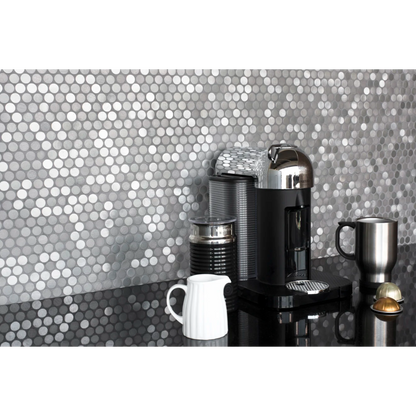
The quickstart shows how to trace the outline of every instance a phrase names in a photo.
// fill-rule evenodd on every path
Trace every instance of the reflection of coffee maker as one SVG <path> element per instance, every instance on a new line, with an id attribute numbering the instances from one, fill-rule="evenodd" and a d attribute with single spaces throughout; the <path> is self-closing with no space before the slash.
<path id="1" fill-rule="evenodd" d="M 267 307 L 289 308 L 350 295 L 352 290 L 352 285 L 348 280 L 323 274 L 311 269 L 310 255 L 311 225 L 311 189 L 313 185 L 313 171 L 312 164 L 308 156 L 296 146 L 285 144 L 274 144 L 267 149 L 237 148 L 223 151 L 218 158 L 215 169 L 215 176 L 210 179 L 210 215 L 236 215 L 237 244 L 240 248 L 252 244 L 251 250 L 256 252 L 257 269 L 254 278 L 239 279 L 239 296 Z M 242 198 L 241 191 L 236 188 L 242 185 L 235 178 L 255 178 L 244 185 L 248 192 L 255 191 L 255 198 Z M 240 225 L 249 223 L 255 220 L 256 226 L 252 228 L 256 234 L 254 245 Z M 243 259 L 240 252 L 239 265 L 242 270 Z M 256 213 L 249 217 L 246 213 Z"/>

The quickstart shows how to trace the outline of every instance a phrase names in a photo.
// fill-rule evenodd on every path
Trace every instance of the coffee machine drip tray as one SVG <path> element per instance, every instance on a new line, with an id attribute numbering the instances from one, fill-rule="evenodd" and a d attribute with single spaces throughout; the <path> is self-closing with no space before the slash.
<path id="1" fill-rule="evenodd" d="M 300 291 L 305 293 L 309 295 L 313 295 L 325 292 L 325 291 L 329 290 L 329 284 L 325 282 L 314 280 L 296 280 L 286 283 L 286 287 L 291 290 Z"/>
<path id="2" fill-rule="evenodd" d="M 348 297 L 352 295 L 352 282 L 348 279 L 311 269 L 311 280 L 294 280 L 288 283 L 284 286 L 270 285 L 264 284 L 255 279 L 244 281 L 240 281 L 238 289 L 239 293 L 239 297 L 262 307 L 278 309 L 291 309 L 304 306 Z"/>

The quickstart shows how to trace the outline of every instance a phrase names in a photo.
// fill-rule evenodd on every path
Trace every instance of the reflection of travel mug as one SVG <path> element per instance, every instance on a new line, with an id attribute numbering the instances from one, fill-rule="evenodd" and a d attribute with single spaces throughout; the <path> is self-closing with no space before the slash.
<path id="1" fill-rule="evenodd" d="M 355 261 L 361 273 L 361 280 L 364 284 L 375 285 L 391 281 L 391 273 L 397 261 L 397 221 L 385 218 L 373 217 L 365 217 L 357 219 L 355 222 L 340 222 L 336 232 L 335 244 L 338 251 L 346 259 Z M 349 227 L 355 229 L 355 252 L 351 254 L 347 254 L 342 250 L 340 242 L 340 234 L 343 227 Z"/>
<path id="2" fill-rule="evenodd" d="M 391 316 L 381 316 L 373 312 L 370 307 L 374 300 L 374 288 L 373 292 L 365 293 L 360 289 L 358 304 L 350 311 L 354 316 L 355 327 L 353 338 L 349 339 L 342 337 L 340 329 L 340 318 L 347 311 L 343 311 L 338 314 L 335 320 L 335 334 L 339 344 L 347 344 L 359 346 L 395 346 L 396 342 L 397 324 L 396 320 L 399 315 Z"/>
<path id="3" fill-rule="evenodd" d="M 237 280 L 238 276 L 237 259 L 237 246 L 235 232 L 235 224 L 236 218 L 229 216 L 220 217 L 212 216 L 202 216 L 204 217 L 190 218 L 191 230 L 189 239 L 190 245 L 190 271 L 191 275 L 202 274 L 227 275 L 230 279 L 232 283 L 225 286 L 224 293 L 228 313 L 237 309 Z"/>

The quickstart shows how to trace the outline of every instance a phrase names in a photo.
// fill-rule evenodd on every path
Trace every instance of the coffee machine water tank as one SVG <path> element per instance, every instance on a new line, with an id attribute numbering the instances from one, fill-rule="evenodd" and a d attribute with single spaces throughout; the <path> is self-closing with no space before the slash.
<path id="1" fill-rule="evenodd" d="M 257 196 L 257 280 L 263 284 L 274 285 L 285 285 L 288 281 L 304 279 L 310 279 L 311 197 L 311 189 L 313 185 L 313 169 L 309 157 L 297 147 L 289 144 L 282 143 L 271 145 L 268 149 L 238 148 L 224 150 L 218 158 L 215 170 L 216 175 L 244 175 L 254 177 Z"/>

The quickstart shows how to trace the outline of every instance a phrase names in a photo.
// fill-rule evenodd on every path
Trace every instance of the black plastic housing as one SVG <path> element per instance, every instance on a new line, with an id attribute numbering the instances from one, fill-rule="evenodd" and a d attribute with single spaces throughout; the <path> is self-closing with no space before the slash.
<path id="1" fill-rule="evenodd" d="M 232 284 L 227 284 L 224 289 L 224 295 L 226 303 L 227 312 L 231 312 L 237 310 L 237 296 L 238 288 L 237 284 L 238 278 L 237 253 L 237 242 L 221 244 L 200 244 L 190 243 L 190 271 L 191 275 L 204 274 L 227 275 L 230 279 Z"/>
<path id="2" fill-rule="evenodd" d="M 287 281 L 299 279 L 310 279 L 310 238 L 311 216 L 310 208 L 311 194 L 310 188 L 297 190 L 257 189 L 257 233 L 258 270 L 257 280 L 262 283 L 270 285 L 285 285 Z"/>

